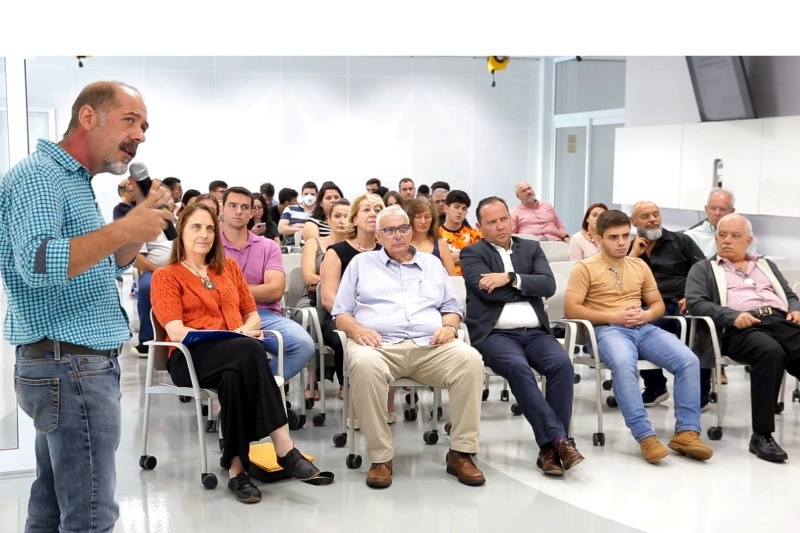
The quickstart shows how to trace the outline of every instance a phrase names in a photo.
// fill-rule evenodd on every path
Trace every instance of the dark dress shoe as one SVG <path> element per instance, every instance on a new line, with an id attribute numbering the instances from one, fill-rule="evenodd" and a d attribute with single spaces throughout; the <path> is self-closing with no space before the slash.
<path id="1" fill-rule="evenodd" d="M 558 453 L 554 447 L 549 446 L 540 450 L 536 464 L 546 474 L 554 476 L 563 476 L 565 470 L 559 458 Z"/>
<path id="2" fill-rule="evenodd" d="M 760 459 L 775 462 L 786 461 L 788 457 L 787 453 L 778 445 L 772 437 L 759 434 L 752 434 L 749 446 L 749 451 L 754 454 Z"/>
<path id="3" fill-rule="evenodd" d="M 485 479 L 482 473 L 473 462 L 471 454 L 449 450 L 446 456 L 447 473 L 458 477 L 458 480 L 463 484 L 471 486 L 477 486 L 485 483 Z"/>
<path id="4" fill-rule="evenodd" d="M 393 471 L 392 464 L 392 460 L 382 463 L 373 463 L 370 468 L 366 479 L 366 483 L 369 487 L 376 488 L 388 488 L 392 483 L 392 475 Z"/>
<path id="5" fill-rule="evenodd" d="M 303 481 L 307 481 L 316 478 L 320 475 L 320 471 L 295 448 L 293 448 L 283 457 L 277 457 L 277 462 L 291 477 Z"/>
<path id="6" fill-rule="evenodd" d="M 559 441 L 555 448 L 563 466 L 564 470 L 568 470 L 583 461 L 584 458 L 571 441 L 564 439 L 566 440 Z"/>
<path id="7" fill-rule="evenodd" d="M 228 485 L 229 492 L 233 493 L 240 502 L 247 503 L 256 503 L 261 501 L 262 495 L 259 489 L 254 485 L 245 472 L 241 472 L 235 477 L 230 479 Z"/>

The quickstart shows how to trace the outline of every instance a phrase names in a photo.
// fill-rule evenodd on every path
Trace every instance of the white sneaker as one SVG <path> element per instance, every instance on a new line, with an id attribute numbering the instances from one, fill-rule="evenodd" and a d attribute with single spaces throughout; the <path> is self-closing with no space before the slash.
<path id="1" fill-rule="evenodd" d="M 134 347 L 131 347 L 131 354 L 134 355 L 138 356 L 140 358 L 147 358 L 148 356 L 148 351 L 146 351 L 142 352 L 138 350 L 136 346 L 132 346 Z"/>
<path id="2" fill-rule="evenodd" d="M 395 424 L 397 420 L 397 416 L 395 412 L 388 412 L 386 418 L 388 425 Z"/>

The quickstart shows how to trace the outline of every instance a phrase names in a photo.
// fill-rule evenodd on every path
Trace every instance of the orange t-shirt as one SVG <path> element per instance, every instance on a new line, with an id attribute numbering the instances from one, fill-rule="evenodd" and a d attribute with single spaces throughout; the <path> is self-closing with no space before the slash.
<path id="1" fill-rule="evenodd" d="M 151 282 L 151 303 L 156 318 L 161 325 L 180 319 L 187 328 L 202 330 L 232 330 L 244 324 L 243 317 L 256 311 L 255 301 L 237 263 L 233 259 L 227 258 L 221 275 L 209 268 L 208 275 L 214 286 L 212 290 L 205 288 L 201 279 L 179 263 L 174 263 L 158 269 L 153 274 Z"/>
<path id="2" fill-rule="evenodd" d="M 483 238 L 482 233 L 478 230 L 464 225 L 459 231 L 455 232 L 450 231 L 441 226 L 439 227 L 440 237 L 444 239 L 448 245 L 449 251 L 454 252 L 474 243 Z M 456 275 L 462 275 L 460 263 L 455 265 Z M 447 253 L 445 252 L 440 250 L 440 253 Z"/>

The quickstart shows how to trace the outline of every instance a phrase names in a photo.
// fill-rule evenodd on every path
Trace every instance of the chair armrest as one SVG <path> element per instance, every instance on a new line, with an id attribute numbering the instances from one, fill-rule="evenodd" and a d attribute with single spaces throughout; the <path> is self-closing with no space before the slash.
<path id="1" fill-rule="evenodd" d="M 679 337 L 682 343 L 686 344 L 687 340 L 687 326 L 686 315 L 665 315 L 661 317 L 664 319 L 677 321 L 679 325 Z"/>
<path id="2" fill-rule="evenodd" d="M 273 355 L 278 358 L 278 368 L 277 375 L 284 379 L 284 368 L 283 364 L 284 346 L 284 342 L 282 334 L 276 330 L 263 330 L 264 335 L 271 334 L 275 336 L 278 342 L 278 353 Z"/>

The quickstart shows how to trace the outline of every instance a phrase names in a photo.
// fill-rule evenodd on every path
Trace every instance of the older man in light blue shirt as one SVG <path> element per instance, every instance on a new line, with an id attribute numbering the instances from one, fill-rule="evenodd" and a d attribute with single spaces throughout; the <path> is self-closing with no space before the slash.
<path id="1" fill-rule="evenodd" d="M 369 457 L 372 464 L 366 480 L 367 485 L 374 488 L 385 488 L 391 485 L 393 449 L 391 432 L 386 421 L 386 399 L 390 382 L 396 378 L 408 377 L 432 386 L 448 389 L 451 411 L 451 448 L 446 457 L 447 471 L 465 485 L 482 485 L 485 479 L 470 455 L 477 452 L 483 372 L 483 360 L 478 352 L 455 337 L 463 315 L 463 306 L 444 268 L 438 258 L 410 247 L 411 230 L 408 217 L 402 208 L 391 206 L 378 215 L 376 237 L 383 248 L 378 251 L 357 254 L 346 270 L 337 293 L 332 313 L 336 318 L 336 325 L 348 335 L 347 355 L 353 400 L 362 431 L 367 440 Z"/>

